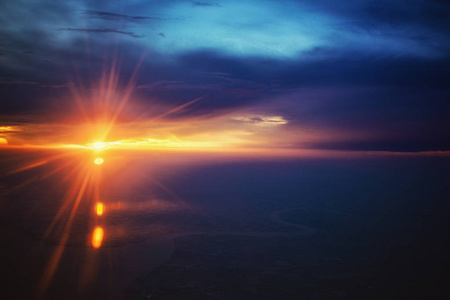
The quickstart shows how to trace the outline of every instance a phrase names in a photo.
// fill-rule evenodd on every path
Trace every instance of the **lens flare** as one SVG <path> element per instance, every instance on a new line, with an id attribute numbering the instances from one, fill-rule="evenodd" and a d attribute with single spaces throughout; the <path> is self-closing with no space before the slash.
<path id="1" fill-rule="evenodd" d="M 92 237 L 92 246 L 97 249 L 100 248 L 103 240 L 104 232 L 103 228 L 99 226 L 97 226 L 94 230 Z"/>
<path id="2" fill-rule="evenodd" d="M 98 216 L 102 216 L 103 214 L 104 207 L 103 203 L 99 202 L 98 204 L 97 202 L 96 208 L 96 212 Z"/>
<path id="3" fill-rule="evenodd" d="M 103 158 L 96 158 L 94 162 L 96 165 L 100 165 L 103 164 L 104 161 Z"/>

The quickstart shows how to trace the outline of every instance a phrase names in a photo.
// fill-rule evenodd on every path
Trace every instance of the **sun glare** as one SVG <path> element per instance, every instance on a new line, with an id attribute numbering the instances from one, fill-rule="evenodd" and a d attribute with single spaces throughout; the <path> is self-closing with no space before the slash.
<path id="1" fill-rule="evenodd" d="M 103 164 L 104 161 L 103 158 L 96 158 L 94 162 L 96 165 L 100 165 Z"/>

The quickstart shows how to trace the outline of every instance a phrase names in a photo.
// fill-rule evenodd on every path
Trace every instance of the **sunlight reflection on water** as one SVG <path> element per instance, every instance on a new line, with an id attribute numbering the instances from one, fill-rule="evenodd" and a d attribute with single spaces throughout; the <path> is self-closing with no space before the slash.
<path id="1" fill-rule="evenodd" d="M 92 246 L 95 248 L 100 248 L 102 244 L 104 233 L 104 231 L 102 227 L 98 226 L 96 227 L 95 228 L 92 237 Z"/>

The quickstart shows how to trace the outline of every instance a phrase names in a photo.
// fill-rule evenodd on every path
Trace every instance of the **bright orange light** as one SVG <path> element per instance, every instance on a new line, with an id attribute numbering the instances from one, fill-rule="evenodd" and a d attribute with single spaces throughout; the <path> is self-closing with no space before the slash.
<path id="1" fill-rule="evenodd" d="M 96 158 L 94 162 L 95 164 L 100 165 L 104 162 L 103 158 Z"/>
<path id="2" fill-rule="evenodd" d="M 101 216 L 103 213 L 103 203 L 99 202 L 98 204 L 97 202 L 96 208 L 96 212 L 98 216 Z"/>
<path id="3" fill-rule="evenodd" d="M 96 227 L 95 228 L 92 237 L 92 246 L 97 249 L 98 248 L 102 247 L 101 246 L 104 234 L 104 231 L 102 227 L 98 226 Z"/>
<path id="4" fill-rule="evenodd" d="M 107 143 L 101 142 L 96 142 L 92 144 L 92 147 L 96 149 L 97 150 L 101 150 L 107 147 L 108 145 Z"/>
<path id="5" fill-rule="evenodd" d="M 4 144 L 2 145 L 4 145 L 8 144 L 8 140 L 7 142 L 6 138 L 0 138 L 0 145 Z"/>

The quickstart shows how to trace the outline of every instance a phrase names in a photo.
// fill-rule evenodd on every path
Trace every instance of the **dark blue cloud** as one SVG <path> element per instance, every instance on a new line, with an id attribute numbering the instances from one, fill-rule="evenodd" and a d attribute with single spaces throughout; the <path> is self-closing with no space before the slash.
<path id="1" fill-rule="evenodd" d="M 103 20 L 112 21 L 117 21 L 136 22 L 140 22 L 144 21 L 153 20 L 162 21 L 167 19 L 165 19 L 157 17 L 141 16 L 132 16 L 114 13 L 102 11 L 88 10 L 84 12 L 89 16 L 94 18 L 98 18 Z"/>
<path id="2" fill-rule="evenodd" d="M 115 29 L 106 28 L 100 29 L 92 29 L 72 28 L 61 28 L 58 30 L 65 31 L 74 31 L 78 32 L 95 33 L 103 34 L 104 33 L 114 33 L 126 35 L 135 38 L 142 38 L 146 36 L 142 35 L 138 35 L 132 32 L 123 31 Z"/>
<path id="3" fill-rule="evenodd" d="M 217 3 L 202 2 L 194 1 L 193 4 L 194 6 L 207 7 L 221 7 L 221 5 Z"/>

